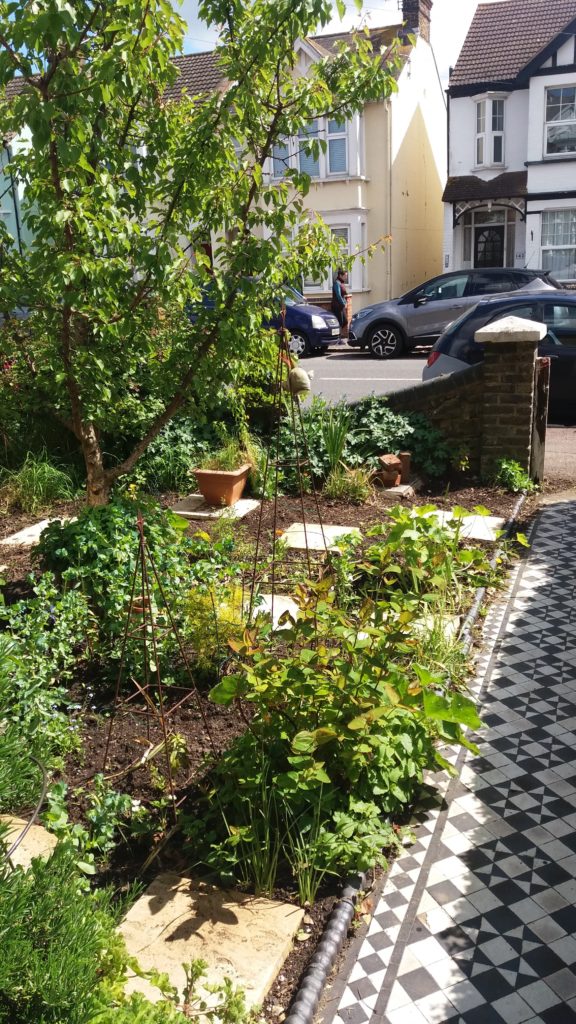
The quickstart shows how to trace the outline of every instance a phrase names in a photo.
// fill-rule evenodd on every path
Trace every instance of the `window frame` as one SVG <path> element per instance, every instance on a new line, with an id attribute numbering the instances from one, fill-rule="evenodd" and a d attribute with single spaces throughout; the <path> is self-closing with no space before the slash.
<path id="1" fill-rule="evenodd" d="M 570 84 L 553 85 L 545 87 L 544 108 L 544 157 L 552 159 L 572 154 L 576 154 L 576 83 Z M 570 90 L 574 93 L 573 106 L 573 117 L 560 120 L 548 120 L 548 99 L 552 91 L 560 92 L 560 110 L 562 110 L 562 95 L 566 90 Z M 573 148 L 560 150 L 555 152 L 550 152 L 549 147 L 549 128 L 563 126 L 563 125 L 574 126 L 574 143 Z"/>
<path id="2" fill-rule="evenodd" d="M 553 254 L 568 250 L 573 252 L 572 265 L 574 269 L 574 277 L 562 277 L 556 268 L 550 268 L 554 276 L 560 281 L 573 282 L 576 278 L 576 206 L 567 208 L 544 210 L 541 215 L 540 236 L 541 265 L 548 270 L 544 260 L 552 258 Z M 546 230 L 546 226 L 549 220 L 564 214 L 569 215 L 572 222 L 569 226 L 569 233 L 573 236 L 567 240 L 557 242 L 545 241 L 547 235 L 552 233 L 550 229 Z M 545 252 L 550 254 L 549 258 L 545 256 Z"/>
<path id="3" fill-rule="evenodd" d="M 505 167 L 505 101 L 508 96 L 488 94 L 474 100 L 475 110 L 474 167 Z M 498 140 L 501 148 L 500 159 L 495 159 L 495 147 Z"/>
<path id="4" fill-rule="evenodd" d="M 353 142 L 353 120 L 344 120 L 342 131 L 330 131 L 329 125 L 339 119 L 332 117 L 323 116 L 313 119 L 317 124 L 317 131 L 309 133 L 308 137 L 317 138 L 325 143 L 325 147 L 321 147 L 316 164 L 319 172 L 310 174 L 311 181 L 343 180 L 359 176 L 359 168 L 351 172 L 351 165 L 358 157 Z M 302 171 L 301 160 L 303 153 L 301 142 L 307 138 L 302 129 L 297 136 L 291 136 L 285 140 L 284 145 L 288 147 L 284 168 L 281 174 L 277 172 L 277 165 L 281 159 L 276 155 L 277 145 L 275 145 L 269 160 L 269 176 L 271 181 L 281 181 L 288 169 Z M 330 143 L 344 140 L 345 146 L 345 170 L 333 170 L 331 166 Z M 313 160 L 313 158 L 304 154 L 306 160 Z M 304 173 L 309 173 L 304 166 Z"/>

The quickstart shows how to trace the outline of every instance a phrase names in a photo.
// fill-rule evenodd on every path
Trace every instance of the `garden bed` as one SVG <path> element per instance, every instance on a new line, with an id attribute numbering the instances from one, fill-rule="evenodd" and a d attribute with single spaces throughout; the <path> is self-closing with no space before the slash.
<path id="1" fill-rule="evenodd" d="M 151 769 L 150 764 L 128 771 L 145 749 L 163 740 L 159 723 L 146 720 L 132 707 L 119 706 L 111 728 L 106 770 L 109 783 L 134 804 L 155 808 L 154 827 L 129 832 L 127 841 L 110 841 L 100 867 L 97 884 L 113 883 L 117 890 L 124 891 L 134 879 L 146 881 L 164 869 L 197 874 L 196 863 L 187 843 L 191 837 L 181 825 L 171 839 L 172 807 L 165 781 L 158 774 L 163 755 L 159 755 Z M 252 716 L 263 713 L 250 694 L 215 703 L 208 694 L 217 677 L 227 683 L 227 666 L 216 674 L 196 674 L 197 691 L 174 714 L 169 725 L 187 754 L 173 767 L 174 799 L 183 813 L 198 817 L 206 803 L 206 785 L 219 784 L 208 776 L 218 758 L 240 737 L 250 734 Z M 90 664 L 85 661 L 68 674 L 68 700 L 77 707 L 72 716 L 81 721 L 79 751 L 71 751 L 53 778 L 68 786 L 65 808 L 71 824 L 81 827 L 90 813 L 94 814 L 92 778 L 103 769 L 116 681 L 109 662 L 107 671 L 102 670 L 97 657 Z M 295 520 L 369 529 L 387 519 L 391 503 L 389 496 L 376 492 L 371 502 L 360 506 L 307 495 L 303 498 L 279 497 L 276 503 L 265 502 L 261 517 L 257 511 L 233 527 L 234 545 L 243 549 L 240 577 L 249 578 L 249 553 L 260 528 L 263 556 L 269 555 L 274 534 L 280 534 Z M 340 889 L 336 872 L 326 877 L 308 906 L 305 927 L 269 995 L 263 1013 L 270 1022 L 279 1021 L 305 969 Z M 414 505 L 433 503 L 440 508 L 486 506 L 491 513 L 507 518 L 517 503 L 517 497 L 498 490 L 469 487 L 444 491 L 441 495 L 419 494 Z M 15 551 L 7 547 L 4 562 L 8 564 L 6 596 L 12 602 L 31 595 L 25 576 L 31 566 L 30 549 Z M 297 663 L 298 651 L 307 645 L 305 629 L 291 641 L 276 640 L 271 672 L 280 671 L 284 659 Z M 294 884 L 283 867 L 272 890 L 277 898 L 297 901 Z M 3 523 L 5 535 L 39 518 L 15 516 Z M 190 543 L 196 534 L 205 538 L 201 543 L 209 546 L 205 524 L 191 524 L 185 532 Z M 70 836 L 69 825 L 57 821 L 63 803 L 50 805 L 56 826 Z M 52 514 L 69 517 L 77 507 L 68 503 L 53 510 Z M 354 647 L 341 633 L 342 641 L 350 659 L 355 658 Z M 323 678 L 323 656 L 319 652 L 315 678 Z M 233 543 L 229 525 L 224 527 L 225 545 Z M 313 640 L 309 654 L 321 650 L 322 641 Z M 209 527 L 217 543 L 222 526 Z M 96 566 L 98 572 L 107 570 L 105 557 Z M 52 542 L 53 555 L 60 557 L 56 540 Z M 417 552 L 412 552 L 412 565 L 418 567 Z M 438 554 L 444 549 L 435 536 Z M 388 628 L 385 617 L 380 623 L 385 632 Z M 531 507 L 527 504 L 521 514 L 528 515 Z M 300 664 L 309 671 L 309 658 Z M 406 516 L 398 528 L 407 529 Z M 371 628 L 369 620 L 357 629 Z M 152 863 L 148 861 L 152 849 L 156 854 Z M 114 610 L 106 612 L 113 624 Z"/>

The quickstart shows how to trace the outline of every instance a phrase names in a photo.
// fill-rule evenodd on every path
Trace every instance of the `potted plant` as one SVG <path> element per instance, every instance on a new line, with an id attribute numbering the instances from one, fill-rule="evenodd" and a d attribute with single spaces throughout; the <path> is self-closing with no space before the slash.
<path id="1" fill-rule="evenodd" d="M 219 506 L 232 506 L 241 498 L 249 475 L 253 467 L 253 460 L 239 440 L 231 439 L 220 448 L 207 456 L 201 467 L 195 468 L 193 472 L 200 492 L 208 504 Z"/>

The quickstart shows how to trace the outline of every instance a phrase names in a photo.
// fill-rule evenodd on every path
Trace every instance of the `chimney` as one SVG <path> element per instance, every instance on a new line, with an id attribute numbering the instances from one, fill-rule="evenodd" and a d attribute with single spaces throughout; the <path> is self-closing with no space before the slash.
<path id="1" fill-rule="evenodd" d="M 431 12 L 433 0 L 403 0 L 403 18 L 406 23 L 405 30 L 417 35 L 430 44 L 430 24 Z"/>

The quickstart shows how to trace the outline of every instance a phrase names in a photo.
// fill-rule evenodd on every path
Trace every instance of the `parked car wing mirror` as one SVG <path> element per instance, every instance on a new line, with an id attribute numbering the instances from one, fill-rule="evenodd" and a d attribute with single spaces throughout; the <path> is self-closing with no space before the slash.
<path id="1" fill-rule="evenodd" d="M 430 298 L 426 295 L 420 295 L 415 298 L 414 305 L 417 306 L 421 306 L 428 303 L 429 299 Z"/>

